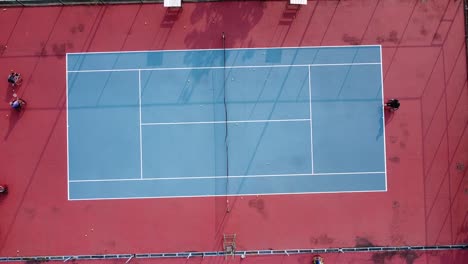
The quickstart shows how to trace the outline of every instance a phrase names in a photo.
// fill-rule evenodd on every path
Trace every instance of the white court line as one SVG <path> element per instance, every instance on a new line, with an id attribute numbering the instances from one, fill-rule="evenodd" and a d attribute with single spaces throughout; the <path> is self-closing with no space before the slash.
<path id="1" fill-rule="evenodd" d="M 281 122 L 303 122 L 311 120 L 309 119 L 281 119 L 277 120 L 248 120 L 226 121 L 204 121 L 182 122 L 171 122 L 145 123 L 141 123 L 142 126 L 147 126 L 166 125 L 182 125 L 203 124 L 211 124 L 242 123 L 260 123 Z"/>
<path id="2" fill-rule="evenodd" d="M 385 114 L 384 103 L 385 105 L 384 96 L 384 91 L 383 78 L 384 80 L 383 71 L 383 63 L 382 58 L 383 60 L 382 53 L 382 46 L 380 46 L 380 59 L 381 81 L 381 85 L 382 105 L 382 115 L 383 115 L 382 119 L 383 133 L 384 153 L 384 160 L 385 180 L 385 191 L 387 191 L 387 171 L 386 148 L 385 119 Z"/>
<path id="3" fill-rule="evenodd" d="M 227 178 L 227 176 L 196 176 L 192 177 L 177 177 L 155 178 L 145 178 L 123 179 L 101 179 L 79 180 L 71 180 L 70 182 L 74 183 L 89 182 L 108 182 L 131 181 L 136 181 L 167 180 L 182 180 L 205 179 L 214 179 L 218 178 L 220 179 Z M 344 172 L 340 173 L 326 173 L 304 174 L 270 174 L 248 175 L 232 175 L 234 176 L 229 175 L 229 178 L 255 178 L 278 177 L 294 177 L 315 176 L 338 175 L 351 175 L 374 174 L 380 174 L 386 172 Z"/>
<path id="4" fill-rule="evenodd" d="M 308 69 L 308 73 L 309 89 L 309 107 L 310 113 L 309 111 L 310 117 L 309 115 L 310 123 L 310 133 L 311 151 L 311 173 L 314 174 L 314 163 L 313 144 L 313 131 L 312 126 L 313 128 L 312 121 L 312 107 L 311 88 L 311 68 L 309 65 Z"/>
<path id="5" fill-rule="evenodd" d="M 316 194 L 323 194 L 346 193 L 358 193 L 381 192 L 386 192 L 386 190 L 361 190 L 357 191 L 329 191 L 305 192 L 283 193 L 259 193 L 237 194 L 233 194 L 209 195 L 211 194 L 203 195 L 179 196 L 160 196 L 138 197 L 131 197 L 105 198 L 89 198 L 69 199 L 72 201 L 79 201 L 100 200 L 118 200 L 141 199 L 159 199 L 182 198 L 200 198 L 221 197 L 226 197 L 226 196 L 230 197 L 251 196 L 261 196 L 284 195 L 293 195 Z"/>
<path id="6" fill-rule="evenodd" d="M 70 178 L 69 173 L 70 175 L 69 164 L 70 166 L 69 157 L 69 125 L 68 106 L 68 53 L 66 56 L 66 114 L 67 136 L 66 134 L 67 142 L 67 197 L 69 201 L 70 199 Z"/>
<path id="7" fill-rule="evenodd" d="M 178 67 L 156 68 L 137 68 L 115 69 L 88 70 L 72 70 L 67 72 L 77 73 L 105 72 L 117 72 L 140 71 L 159 71 L 182 70 L 196 70 L 219 69 L 237 69 L 248 68 L 246 69 L 255 68 L 271 68 L 294 67 L 318 67 L 341 66 L 352 66 L 375 65 L 380 65 L 380 62 L 370 62 L 366 63 L 344 63 L 322 64 L 288 64 L 280 65 L 282 64 L 274 65 L 257 65 L 235 66 L 217 66 L 195 67 Z"/>
<path id="8" fill-rule="evenodd" d="M 380 47 L 381 58 L 380 59 L 380 63 L 362 63 L 340 64 L 320 64 L 298 65 L 285 65 L 263 66 L 235 66 L 231 68 L 245 68 L 276 67 L 283 67 L 306 66 L 310 67 L 333 66 L 360 65 L 380 65 L 382 69 L 382 45 L 361 45 L 359 46 L 324 46 L 316 47 L 312 46 L 304 47 L 275 47 L 253 48 L 244 48 L 240 49 L 234 48 L 226 49 L 229 50 L 246 50 L 285 49 L 298 48 L 296 49 L 317 48 L 350 48 L 373 47 Z M 177 52 L 196 51 L 219 50 L 223 49 L 194 49 L 192 50 L 175 50 L 143 51 L 127 51 L 105 52 L 89 52 L 67 53 L 66 56 L 66 64 L 67 80 L 68 78 L 68 72 L 99 72 L 120 71 L 161 70 L 167 70 L 170 68 L 142 69 L 100 70 L 78 71 L 68 71 L 68 54 L 103 54 L 134 53 L 157 52 L 168 52 L 172 51 Z M 157 198 L 195 197 L 205 197 L 204 195 L 192 196 L 179 196 L 157 197 L 130 197 L 114 198 L 82 199 L 70 199 L 70 193 L 68 188 L 68 200 L 101 200 L 124 199 L 134 199 Z M 365 191 L 342 191 L 320 192 L 305 192 L 261 194 L 260 195 L 284 195 L 307 194 L 334 193 L 375 192 L 379 192 L 379 190 L 367 190 Z M 68 93 L 67 96 L 67 173 L 68 183 L 76 181 L 69 181 L 68 138 Z M 340 173 L 325 173 L 323 174 L 313 174 L 316 175 L 339 174 Z M 377 173 L 385 173 L 386 178 L 386 159 L 385 161 L 385 172 L 374 172 Z M 204 67 L 199 67 L 197 68 L 185 68 L 187 69 L 204 69 Z M 383 73 L 382 75 L 382 99 L 383 97 Z M 260 194 L 240 194 L 245 196 L 252 195 L 258 195 Z M 210 197 L 216 196 L 218 195 L 206 195 L 206 197 Z M 179 70 L 184 68 L 173 68 L 173 70 Z M 225 68 L 223 67 L 208 67 L 211 68 Z M 239 196 L 241 195 L 226 195 L 228 196 Z M 68 80 L 67 82 L 67 94 L 68 92 Z M 354 173 L 357 174 L 365 174 L 365 172 L 360 173 Z M 225 194 L 217 196 L 226 196 Z M 235 123 L 239 121 L 231 121 Z M 384 131 L 384 138 L 385 136 L 385 129 Z M 128 180 L 134 180 L 133 178 Z M 140 123 L 141 125 L 141 118 Z"/>
<path id="9" fill-rule="evenodd" d="M 225 50 L 262 50 L 267 49 L 265 50 L 274 49 L 307 49 L 314 48 L 318 49 L 333 48 L 356 48 L 381 47 L 381 45 L 348 45 L 344 46 L 304 46 L 296 47 L 292 46 L 288 47 L 267 47 L 245 48 L 228 48 Z M 225 49 L 186 49 L 184 50 L 154 50 L 132 51 L 118 51 L 96 52 L 86 52 L 66 53 L 71 55 L 90 54 L 110 54 L 131 53 L 141 53 L 156 52 L 154 53 L 163 52 L 179 52 L 202 51 L 221 51 Z"/>
<path id="10" fill-rule="evenodd" d="M 141 114 L 141 100 L 142 102 L 141 95 L 141 71 L 138 71 L 138 81 L 139 99 L 139 134 L 140 152 L 140 177 L 142 180 L 143 176 L 143 164 L 142 157 L 143 159 L 142 148 L 142 124 L 141 119 L 142 121 Z"/>

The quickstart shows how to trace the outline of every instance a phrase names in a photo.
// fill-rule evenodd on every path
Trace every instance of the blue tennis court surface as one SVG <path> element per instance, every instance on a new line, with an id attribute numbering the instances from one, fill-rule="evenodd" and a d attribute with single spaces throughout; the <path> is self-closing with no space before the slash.
<path id="1" fill-rule="evenodd" d="M 386 191 L 386 177 L 383 109 L 381 46 L 353 46 L 346 47 L 201 50 L 67 54 L 68 191 L 70 200 L 241 195 Z"/>

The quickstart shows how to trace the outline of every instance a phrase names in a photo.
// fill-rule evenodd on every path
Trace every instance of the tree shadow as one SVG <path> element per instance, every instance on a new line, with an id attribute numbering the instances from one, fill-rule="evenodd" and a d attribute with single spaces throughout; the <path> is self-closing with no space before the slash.
<path id="1" fill-rule="evenodd" d="M 204 25 L 203 29 L 197 28 L 188 33 L 184 41 L 187 47 L 191 49 L 206 49 L 208 48 L 221 49 L 233 47 L 239 40 L 245 40 L 250 32 L 261 19 L 263 15 L 266 3 L 246 1 L 240 2 L 230 1 L 222 3 L 216 2 L 197 5 L 196 6 L 190 18 L 190 24 L 195 25 Z M 232 63 L 240 58 L 232 58 L 231 52 L 214 51 L 203 54 L 202 65 L 219 66 L 228 61 Z M 199 54 L 191 52 L 187 52 L 184 57 L 184 63 L 189 65 L 194 61 L 200 60 Z M 200 74 L 192 75 L 193 81 L 198 81 L 211 71 L 205 71 Z M 245 51 L 242 56 L 253 56 L 254 52 Z M 224 79 L 229 78 L 229 72 L 224 72 Z M 226 39 L 221 38 L 224 32 Z M 222 95 L 215 98 L 222 98 Z"/>
<path id="2" fill-rule="evenodd" d="M 167 8 L 163 18 L 160 24 L 161 27 L 164 28 L 172 28 L 180 16 L 182 12 L 182 8 Z"/>
<path id="3" fill-rule="evenodd" d="M 286 5 L 283 11 L 283 13 L 281 19 L 280 19 L 278 24 L 281 25 L 287 25 L 287 26 L 291 25 L 294 20 L 298 14 L 299 11 L 301 6 L 299 5 L 292 5 L 288 3 L 290 2 L 286 2 Z"/>
<path id="4" fill-rule="evenodd" d="M 238 2 L 234 1 L 230 2 L 216 3 L 217 2 L 196 5 L 190 19 L 191 25 L 203 24 L 205 27 L 193 29 L 186 37 L 185 42 L 186 46 L 190 48 L 220 48 L 219 41 L 211 41 L 214 39 L 220 39 L 222 32 L 226 32 L 226 37 L 232 43 L 246 38 L 248 34 L 261 19 L 263 15 L 266 3 L 258 1 L 246 1 Z"/>

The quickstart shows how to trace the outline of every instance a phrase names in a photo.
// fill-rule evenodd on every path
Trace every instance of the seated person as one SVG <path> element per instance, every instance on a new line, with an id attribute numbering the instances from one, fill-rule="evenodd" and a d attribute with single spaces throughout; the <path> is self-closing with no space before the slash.
<path id="1" fill-rule="evenodd" d="M 26 103 L 25 101 L 19 98 L 15 98 L 10 102 L 10 106 L 14 109 L 19 111 Z"/>
<path id="2" fill-rule="evenodd" d="M 12 84 L 13 86 L 18 84 L 20 80 L 20 74 L 13 71 L 11 71 L 10 75 L 8 77 L 8 82 Z"/>
<path id="3" fill-rule="evenodd" d="M 394 111 L 398 110 L 400 106 L 400 103 L 398 99 L 390 99 L 390 101 L 389 99 L 385 105 L 387 107 L 391 110 Z"/>
<path id="4" fill-rule="evenodd" d="M 320 256 L 314 256 L 313 259 L 312 264 L 324 264 L 323 258 Z"/>

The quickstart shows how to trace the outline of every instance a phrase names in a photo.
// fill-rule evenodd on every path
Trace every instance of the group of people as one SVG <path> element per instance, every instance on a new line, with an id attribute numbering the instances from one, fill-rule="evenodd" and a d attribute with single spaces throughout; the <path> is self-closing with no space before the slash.
<path id="1" fill-rule="evenodd" d="M 17 86 L 21 85 L 22 81 L 22 77 L 19 73 L 12 70 L 8 76 L 7 80 L 10 85 L 13 89 L 13 98 L 9 103 L 11 107 L 12 108 L 20 112 L 22 108 L 26 105 L 26 101 L 18 97 L 14 92 L 14 88 Z"/>
<path id="2" fill-rule="evenodd" d="M 13 94 L 13 98 L 9 103 L 12 108 L 18 111 L 20 111 L 22 108 L 26 103 L 23 99 L 19 98 L 14 92 L 14 88 L 17 86 L 21 85 L 22 79 L 20 74 L 14 71 L 11 71 L 9 75 L 7 80 L 9 84 L 13 89 L 12 88 Z M 0 195 L 9 193 L 8 192 L 8 186 L 5 184 L 0 184 Z"/>
<path id="3" fill-rule="evenodd" d="M 21 85 L 22 79 L 20 74 L 14 71 L 11 71 L 9 75 L 7 80 L 9 84 L 12 88 L 13 95 L 13 99 L 9 103 L 12 108 L 18 111 L 19 111 L 26 105 L 26 101 L 20 98 L 16 95 L 14 90 L 17 86 Z M 8 193 L 8 186 L 5 184 L 0 184 L 0 195 L 3 195 Z"/>

